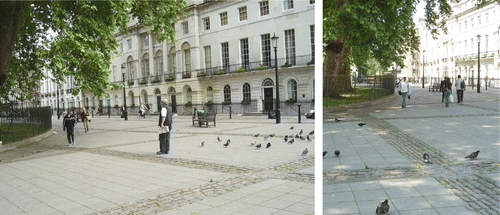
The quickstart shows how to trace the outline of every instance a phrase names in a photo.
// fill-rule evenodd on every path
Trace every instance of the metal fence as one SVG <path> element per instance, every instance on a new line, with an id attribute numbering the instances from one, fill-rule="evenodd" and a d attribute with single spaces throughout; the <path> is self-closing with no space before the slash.
<path id="1" fill-rule="evenodd" d="M 329 90 L 335 90 L 335 80 L 341 80 L 346 81 L 344 80 L 350 81 L 350 85 L 352 88 L 365 89 L 378 89 L 383 91 L 386 95 L 390 95 L 395 93 L 395 89 L 397 81 L 395 73 L 388 73 L 383 75 L 367 76 L 344 76 L 340 77 L 336 75 L 332 75 L 328 74 L 324 76 L 324 83 Z"/>
<path id="2" fill-rule="evenodd" d="M 0 111 L 0 140 L 4 143 L 10 143 L 29 138 L 36 136 L 45 132 L 52 128 L 52 115 L 53 113 L 50 107 L 39 107 L 28 105 L 23 105 L 19 107 L 15 107 L 15 105 L 10 105 L 8 106 L 3 106 Z"/>

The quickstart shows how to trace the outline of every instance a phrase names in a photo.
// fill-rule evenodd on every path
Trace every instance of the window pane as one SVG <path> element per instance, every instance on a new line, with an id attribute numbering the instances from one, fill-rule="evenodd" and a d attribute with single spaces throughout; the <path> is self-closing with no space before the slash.
<path id="1" fill-rule="evenodd" d="M 208 17 L 204 18 L 203 17 L 204 30 L 210 30 L 210 18 Z"/>
<path id="2" fill-rule="evenodd" d="M 286 63 L 291 64 L 289 65 L 294 65 L 296 64 L 295 53 L 295 40 L 294 29 L 290 29 L 285 31 L 285 41 L 286 59 Z"/>
<path id="3" fill-rule="evenodd" d="M 268 15 L 269 13 L 269 4 L 268 0 L 260 2 L 259 1 L 260 7 L 260 16 Z"/>
<path id="4" fill-rule="evenodd" d="M 262 52 L 262 64 L 269 67 L 270 65 L 271 67 L 271 53 L 270 34 L 264 34 L 266 35 L 261 35 L 261 42 L 262 48 L 261 46 Z"/>
<path id="5" fill-rule="evenodd" d="M 246 6 L 244 7 L 239 8 L 239 17 L 240 21 L 248 20 L 247 19 L 247 8 Z"/>
<path id="6" fill-rule="evenodd" d="M 191 71 L 191 59 L 190 50 L 188 49 L 189 50 L 184 50 L 185 62 L 185 71 Z"/>
<path id="7" fill-rule="evenodd" d="M 241 58 L 241 65 L 245 67 L 249 65 L 249 53 L 248 42 L 248 38 L 245 38 L 240 40 Z"/>
<path id="8" fill-rule="evenodd" d="M 284 10 L 287 10 L 295 8 L 293 6 L 293 0 L 284 0 L 283 4 L 284 6 Z"/>
<path id="9" fill-rule="evenodd" d="M 250 101 L 251 99 L 251 94 L 250 85 L 247 83 L 246 82 L 243 86 L 243 100 Z"/>
<path id="10" fill-rule="evenodd" d="M 310 27 L 310 31 L 311 45 L 311 58 L 313 62 L 315 58 L 315 46 L 314 39 L 315 25 L 311 25 Z"/>
<path id="11" fill-rule="evenodd" d="M 293 100 L 297 101 L 297 82 L 294 80 L 292 79 L 287 82 L 287 100 L 291 99 L 295 99 Z"/>
<path id="12" fill-rule="evenodd" d="M 210 46 L 206 46 L 204 47 L 205 55 L 205 68 L 210 68 L 212 67 L 211 62 L 211 48 Z"/>
<path id="13" fill-rule="evenodd" d="M 221 44 L 222 63 L 223 68 L 228 68 L 229 66 L 229 57 L 228 42 L 226 42 Z"/>
<path id="14" fill-rule="evenodd" d="M 231 102 L 231 90 L 229 85 L 226 85 L 224 88 L 224 102 Z"/>
<path id="15" fill-rule="evenodd" d="M 228 21 L 227 12 L 222 12 L 224 13 L 220 13 L 221 26 L 224 26 L 228 24 Z"/>

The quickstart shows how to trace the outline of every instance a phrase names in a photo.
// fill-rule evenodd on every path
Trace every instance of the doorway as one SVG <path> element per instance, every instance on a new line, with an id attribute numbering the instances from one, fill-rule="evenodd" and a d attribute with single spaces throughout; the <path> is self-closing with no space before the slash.
<path id="1" fill-rule="evenodd" d="M 176 95 L 171 95 L 171 103 L 172 111 L 173 113 L 177 113 L 176 104 Z"/>
<path id="2" fill-rule="evenodd" d="M 264 110 L 265 112 L 269 112 L 273 110 L 273 88 L 264 88 Z"/>

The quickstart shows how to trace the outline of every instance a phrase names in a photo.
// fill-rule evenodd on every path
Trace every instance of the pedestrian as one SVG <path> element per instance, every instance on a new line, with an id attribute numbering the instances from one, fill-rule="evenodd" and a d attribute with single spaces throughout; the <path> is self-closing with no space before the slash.
<path id="1" fill-rule="evenodd" d="M 157 154 L 167 154 L 169 153 L 170 143 L 170 133 L 172 129 L 172 110 L 168 105 L 167 106 L 168 102 L 166 99 L 162 99 L 164 100 L 161 100 L 161 111 L 160 111 L 158 124 L 159 128 L 159 137 L 160 151 L 157 152 Z"/>
<path id="2" fill-rule="evenodd" d="M 125 118 L 127 113 L 126 114 L 126 109 L 125 104 L 124 104 L 121 109 L 121 118 Z"/>
<path id="3" fill-rule="evenodd" d="M 85 108 L 82 108 L 81 113 L 81 117 L 84 129 L 85 132 L 89 131 L 88 130 L 89 119 L 88 118 L 90 114 L 87 112 Z"/>
<path id="4" fill-rule="evenodd" d="M 68 142 L 69 145 L 74 144 L 74 128 L 76 125 L 76 120 L 77 122 L 75 115 L 73 115 L 71 110 L 68 110 L 66 115 L 64 116 L 63 121 L 63 131 L 65 131 L 67 132 L 67 136 Z"/>
<path id="5" fill-rule="evenodd" d="M 442 102 L 444 102 L 445 94 L 445 89 L 443 87 L 445 84 L 445 77 L 441 82 L 440 88 L 442 93 Z"/>
<path id="6" fill-rule="evenodd" d="M 146 107 L 143 102 L 142 104 L 141 102 L 140 109 L 139 113 L 142 118 L 145 118 Z"/>
<path id="7" fill-rule="evenodd" d="M 444 93 L 444 100 L 446 107 L 449 107 L 449 105 L 452 100 L 451 101 L 452 93 L 452 84 L 450 80 L 450 78 L 446 77 L 444 82 L 441 87 L 443 89 Z"/>
<path id="8" fill-rule="evenodd" d="M 400 107 L 405 108 L 406 106 L 406 98 L 408 97 L 409 100 L 411 93 L 411 88 L 409 83 L 407 82 L 406 81 L 406 77 L 403 77 L 402 81 L 399 82 L 399 84 L 398 88 L 401 93 L 402 99 L 402 106 Z"/>
<path id="9" fill-rule="evenodd" d="M 461 75 L 458 75 L 458 78 L 455 85 L 457 94 L 457 103 L 459 103 L 463 102 L 463 94 L 466 89 L 466 87 L 465 83 L 463 79 L 461 79 Z"/>

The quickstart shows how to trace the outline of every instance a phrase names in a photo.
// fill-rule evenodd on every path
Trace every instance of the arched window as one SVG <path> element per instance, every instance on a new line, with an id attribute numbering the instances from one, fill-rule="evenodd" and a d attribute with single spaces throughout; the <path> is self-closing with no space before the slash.
<path id="1" fill-rule="evenodd" d="M 142 65 L 141 78 L 142 78 L 146 77 L 149 72 L 149 56 L 148 54 L 144 54 L 143 56 Z"/>
<path id="2" fill-rule="evenodd" d="M 210 85 L 207 89 L 207 102 L 213 102 L 213 89 Z"/>
<path id="3" fill-rule="evenodd" d="M 163 54 L 161 50 L 160 50 L 156 53 L 155 62 L 156 67 L 154 73 L 156 74 L 154 74 L 155 76 L 163 74 Z"/>
<path id="4" fill-rule="evenodd" d="M 294 99 L 296 102 L 297 100 L 297 83 L 294 79 L 290 79 L 287 83 L 287 100 Z"/>
<path id="5" fill-rule="evenodd" d="M 176 72 L 176 52 L 175 47 L 173 47 L 170 49 L 169 56 L 169 73 L 172 74 Z"/>
<path id="6" fill-rule="evenodd" d="M 224 102 L 231 102 L 231 89 L 229 85 L 225 85 L 224 88 Z"/>
<path id="7" fill-rule="evenodd" d="M 250 84 L 246 83 L 243 86 L 243 100 L 246 101 L 250 101 L 251 99 L 251 91 Z"/>
<path id="8" fill-rule="evenodd" d="M 186 102 L 191 102 L 192 104 L 192 92 L 191 88 L 188 88 L 186 92 Z"/>

